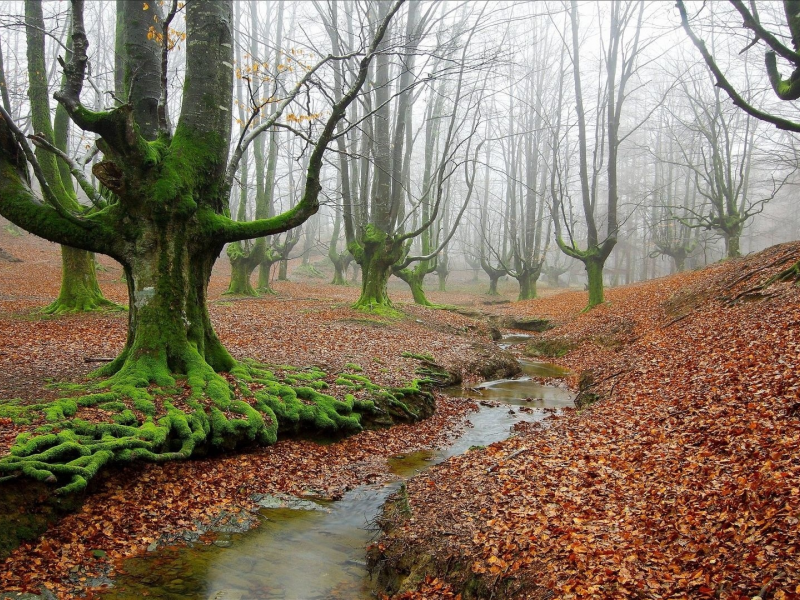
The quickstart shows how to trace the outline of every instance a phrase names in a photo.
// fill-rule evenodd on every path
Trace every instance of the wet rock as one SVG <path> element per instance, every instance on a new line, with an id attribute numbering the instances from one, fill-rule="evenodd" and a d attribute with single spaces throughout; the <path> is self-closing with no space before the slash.
<path id="1" fill-rule="evenodd" d="M 271 509 L 277 509 L 281 508 L 295 510 L 317 510 L 328 511 L 327 508 L 313 501 L 296 497 L 289 494 L 278 493 L 273 495 L 269 494 L 257 494 L 252 497 L 253 501 L 261 507 Z"/>
<path id="2" fill-rule="evenodd" d="M 513 329 L 523 330 L 524 331 L 543 332 L 553 328 L 554 326 L 550 320 L 541 318 L 521 317 L 506 317 L 503 321 L 503 326 Z"/>

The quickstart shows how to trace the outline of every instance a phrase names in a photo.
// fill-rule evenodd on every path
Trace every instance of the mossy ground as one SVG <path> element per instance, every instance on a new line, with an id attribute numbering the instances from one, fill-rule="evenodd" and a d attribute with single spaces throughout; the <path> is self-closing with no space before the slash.
<path id="1" fill-rule="evenodd" d="M 380 387 L 351 368 L 333 377 L 316 367 L 265 366 L 248 360 L 235 366 L 230 373 L 217 374 L 209 369 L 192 370 L 186 378 L 157 378 L 138 372 L 136 366 L 99 382 L 56 385 L 65 396 L 51 402 L 25 403 L 20 400 L 0 400 L 0 417 L 16 424 L 37 425 L 36 429 L 18 436 L 8 455 L 0 459 L 0 482 L 21 476 L 61 486 L 57 490 L 61 495 L 82 490 L 101 468 L 110 463 L 125 463 L 137 460 L 160 461 L 184 459 L 209 452 L 229 450 L 248 444 L 268 445 L 274 443 L 280 434 L 312 433 L 346 435 L 371 425 L 389 425 L 397 421 L 414 421 L 429 415 L 433 409 L 433 396 L 421 389 L 418 380 L 402 388 Z M 137 368 L 147 369 L 140 361 Z"/>

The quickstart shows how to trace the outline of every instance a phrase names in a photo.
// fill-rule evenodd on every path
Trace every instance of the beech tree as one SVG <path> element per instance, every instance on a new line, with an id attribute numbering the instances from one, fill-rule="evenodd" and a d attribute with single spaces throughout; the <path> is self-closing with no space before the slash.
<path id="1" fill-rule="evenodd" d="M 55 152 L 66 153 L 69 128 L 69 117 L 63 105 L 57 106 L 54 123 L 51 119 L 45 52 L 45 28 L 42 3 L 36 0 L 26 0 L 25 9 L 28 79 L 29 83 L 28 92 L 31 110 L 31 124 L 35 135 L 32 139 L 37 146 L 36 155 L 44 176 L 52 192 L 68 210 L 79 213 L 84 211 L 77 199 L 68 162 L 58 159 Z M 98 284 L 95 269 L 95 258 L 93 253 L 62 244 L 62 278 L 59 296 L 54 302 L 44 309 L 44 313 L 57 314 L 68 312 L 86 311 L 116 306 L 104 298 Z"/>
<path id="2" fill-rule="evenodd" d="M 621 142 L 626 136 L 620 132 L 622 109 L 627 98 L 626 87 L 634 73 L 641 48 L 640 36 L 644 4 L 640 2 L 624 2 L 616 0 L 609 4 L 609 19 L 608 42 L 603 51 L 605 78 L 603 96 L 598 98 L 594 124 L 595 144 L 591 165 L 588 156 L 591 131 L 584 105 L 585 72 L 580 68 L 581 46 L 577 1 L 572 0 L 570 4 L 571 39 L 570 50 L 572 61 L 577 123 L 580 195 L 587 235 L 585 250 L 580 248 L 566 222 L 563 194 L 552 185 L 553 215 L 557 246 L 567 255 L 584 263 L 587 275 L 589 296 L 587 309 L 604 302 L 603 268 L 617 241 L 619 223 L 618 218 L 618 155 Z M 604 160 L 606 173 L 605 232 L 601 233 L 598 199 L 598 179 Z M 560 116 L 554 135 L 554 147 L 559 144 Z M 565 228 L 572 239 L 565 239 L 563 234 Z"/>
<path id="3" fill-rule="evenodd" d="M 758 3 L 753 1 L 748 4 L 740 0 L 729 0 L 730 5 L 741 19 L 742 27 L 752 35 L 752 40 L 737 53 L 745 61 L 753 48 L 763 48 L 764 71 L 776 98 L 786 103 L 766 109 L 756 106 L 748 97 L 747 90 L 737 86 L 731 74 L 733 67 L 727 75 L 719 65 L 713 51 L 709 49 L 696 30 L 698 23 L 691 24 L 684 0 L 677 0 L 677 6 L 683 28 L 701 55 L 711 73 L 716 87 L 725 92 L 735 106 L 754 118 L 772 125 L 781 130 L 796 133 L 800 132 L 800 121 L 787 112 L 796 110 L 796 106 L 790 103 L 800 98 L 800 11 L 800 3 L 795 0 L 783 0 L 782 10 L 776 5 L 762 4 L 760 9 Z M 800 261 L 779 274 L 778 279 L 800 279 Z M 791 74 L 787 78 L 782 75 L 779 61 L 790 68 Z M 769 19 L 762 21 L 760 12 L 769 11 Z M 791 47 L 782 41 L 787 38 L 791 40 Z M 712 14 L 712 27 L 717 17 Z M 746 87 L 749 82 L 740 85 Z"/>
<path id="4" fill-rule="evenodd" d="M 432 25 L 446 23 L 445 17 L 436 14 L 437 4 L 409 3 L 403 32 L 393 30 L 393 38 L 398 39 L 396 53 L 387 45 L 375 60 L 372 93 L 365 96 L 360 111 L 353 110 L 337 135 L 343 203 L 343 225 L 347 247 L 362 272 L 361 295 L 354 307 L 367 310 L 392 311 L 386 284 L 393 273 L 407 280 L 417 302 L 428 304 L 421 287 L 422 278 L 436 266 L 435 259 L 452 236 L 469 196 L 457 214 L 450 231 L 441 235 L 436 246 L 436 228 L 444 214 L 446 181 L 461 168 L 463 155 L 470 156 L 470 138 L 480 117 L 476 92 L 465 81 L 465 52 L 475 31 L 464 26 L 471 15 L 462 4 L 456 8 L 462 12 L 450 33 L 452 40 L 437 49 L 448 59 L 432 63 L 428 77 L 424 76 L 416 60 L 422 53 L 420 46 Z M 425 159 L 430 165 L 423 177 L 427 186 L 420 190 L 418 199 L 411 197 L 412 109 L 417 89 L 427 85 L 432 101 L 427 106 L 429 114 L 436 114 L 435 92 L 441 93 L 441 84 L 431 85 L 431 80 L 453 76 L 452 93 L 444 100 L 450 110 L 449 116 L 441 116 L 442 124 L 431 124 L 426 133 Z M 335 11 L 323 19 L 333 47 L 337 47 L 342 38 Z M 423 235 L 421 255 L 411 256 L 413 240 Z M 335 87 L 342 85 L 348 73 L 341 69 L 335 74 Z M 387 2 L 377 2 L 374 7 L 379 15 L 388 8 Z M 360 160 L 347 162 L 347 156 L 357 149 Z M 456 58 L 456 39 L 465 45 Z M 422 265 L 417 269 L 408 268 L 415 263 Z M 394 54 L 403 60 L 391 60 Z"/>
<path id="5" fill-rule="evenodd" d="M 138 427 L 86 425 L 92 433 L 71 430 L 34 439 L 0 464 L 0 472 L 19 471 L 44 480 L 60 474 L 73 477 L 68 489 L 80 489 L 102 464 L 113 459 L 149 458 L 155 460 L 190 456 L 195 446 L 208 440 L 216 447 L 232 446 L 242 438 L 265 443 L 275 440 L 280 418 L 293 422 L 307 418 L 322 427 L 359 428 L 352 401 L 343 403 L 305 387 L 306 403 L 273 389 L 253 405 L 235 399 L 232 387 L 217 373 L 232 370 L 246 379 L 259 371 L 236 362 L 216 336 L 208 314 L 207 289 L 212 268 L 225 244 L 281 233 L 298 226 L 318 210 L 322 161 L 340 119 L 359 93 L 386 29 L 403 0 L 386 7 L 364 49 L 341 56 L 328 55 L 306 70 L 301 80 L 273 108 L 272 115 L 239 137 L 231 152 L 233 72 L 233 13 L 231 0 L 194 0 L 183 5 L 173 0 L 166 15 L 159 15 L 157 3 L 123 2 L 122 31 L 126 40 L 121 58 L 123 73 L 139 73 L 128 79 L 128 95 L 123 104 L 108 110 L 92 111 L 81 100 L 87 70 L 89 41 L 84 27 L 84 0 L 72 0 L 71 55 L 63 63 L 64 80 L 55 98 L 79 129 L 96 134 L 102 157 L 92 171 L 109 193 L 100 196 L 83 177 L 81 182 L 98 206 L 94 211 L 75 210 L 51 186 L 24 135 L 4 109 L 0 121 L 0 214 L 19 226 L 50 241 L 112 257 L 123 266 L 128 282 L 129 302 L 128 337 L 122 353 L 98 373 L 109 378 L 99 385 L 111 394 L 133 399 L 145 414 L 155 414 L 148 386 L 174 389 L 177 376 L 185 379 L 191 391 L 188 414 L 167 403 L 167 415 L 155 423 L 150 420 Z M 350 85 L 328 108 L 324 125 L 310 152 L 303 195 L 292 208 L 280 214 L 247 222 L 232 220 L 228 214 L 229 191 L 247 145 L 276 123 L 303 88 L 327 65 L 355 60 Z M 185 11 L 186 61 L 180 112 L 173 130 L 167 115 L 170 24 L 179 11 Z M 42 198 L 30 187 L 29 166 L 41 186 Z M 74 403 L 63 403 L 63 411 L 74 411 Z M 223 411 L 233 412 L 242 418 L 228 418 Z M 156 45 L 157 51 L 133 52 Z"/>

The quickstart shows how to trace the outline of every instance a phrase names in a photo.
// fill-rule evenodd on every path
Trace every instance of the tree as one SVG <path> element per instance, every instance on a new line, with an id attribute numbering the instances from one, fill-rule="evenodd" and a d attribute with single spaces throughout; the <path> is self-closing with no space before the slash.
<path id="1" fill-rule="evenodd" d="M 707 94 L 698 80 L 694 80 L 691 89 L 683 89 L 691 111 L 691 119 L 682 120 L 683 135 L 674 141 L 680 150 L 682 164 L 694 174 L 693 180 L 697 191 L 704 200 L 698 207 L 682 207 L 689 213 L 683 217 L 678 216 L 684 226 L 712 230 L 724 239 L 726 256 L 730 258 L 740 256 L 740 239 L 745 226 L 752 218 L 764 209 L 764 205 L 775 197 L 792 172 L 790 169 L 781 181 L 772 176 L 771 190 L 758 199 L 753 198 L 757 189 L 753 159 L 758 121 L 739 111 L 732 114 L 724 110 L 719 88 L 715 87 Z"/>
<path id="2" fill-rule="evenodd" d="M 518 121 L 524 129 L 520 141 L 520 147 L 511 153 L 510 161 L 520 161 L 520 165 L 511 167 L 513 173 L 519 169 L 523 189 L 517 191 L 516 177 L 512 175 L 508 195 L 509 208 L 511 264 L 505 270 L 519 282 L 519 300 L 533 299 L 537 297 L 536 287 L 544 262 L 550 235 L 550 219 L 545 217 L 544 208 L 547 192 L 546 187 L 548 180 L 549 147 L 544 143 L 544 118 L 545 104 L 544 100 L 548 53 L 540 51 L 533 65 L 532 71 L 526 75 L 520 96 L 524 99 L 524 113 Z M 514 124 L 509 123 L 510 135 L 514 136 Z M 546 232 L 542 227 L 547 220 Z M 543 47 L 537 43 L 537 50 Z"/>
<path id="3" fill-rule="evenodd" d="M 393 53 L 387 46 L 375 61 L 373 92 L 365 101 L 360 113 L 349 118 L 354 123 L 337 135 L 342 180 L 344 229 L 348 248 L 362 271 L 362 293 L 353 307 L 366 310 L 393 311 L 387 291 L 388 278 L 395 272 L 407 277 L 416 300 L 427 303 L 421 291 L 420 271 L 405 270 L 413 263 L 433 260 L 451 238 L 466 205 L 457 214 L 450 231 L 440 237 L 439 245 L 423 255 L 411 256 L 410 251 L 414 239 L 431 229 L 431 240 L 435 239 L 434 229 L 441 219 L 446 201 L 444 183 L 462 166 L 456 158 L 470 153 L 469 141 L 480 112 L 475 110 L 477 94 L 469 92 L 464 81 L 466 49 L 475 30 L 464 27 L 469 13 L 464 9 L 451 40 L 466 37 L 464 49 L 458 59 L 451 55 L 455 41 L 446 44 L 448 59 L 441 70 L 425 78 L 415 71 L 417 50 L 429 26 L 434 22 L 436 5 L 429 5 L 423 12 L 421 3 L 410 3 L 402 37 L 402 46 Z M 410 198 L 411 123 L 414 88 L 450 73 L 454 74 L 453 91 L 449 98 L 451 113 L 441 125 L 440 144 L 428 187 L 421 190 L 418 202 Z M 357 169 L 347 169 L 344 157 L 349 151 L 343 134 L 356 132 L 356 123 L 361 131 L 358 154 L 361 158 Z M 339 38 L 337 22 L 333 18 L 325 24 L 335 48 Z M 376 4 L 378 15 L 388 7 L 384 1 Z M 340 71 L 336 81 L 343 82 L 345 73 Z M 426 211 L 427 219 L 416 219 L 418 214 Z M 392 62 L 392 55 L 396 55 L 403 60 Z M 467 115 L 472 115 L 473 123 L 469 125 Z"/>
<path id="4" fill-rule="evenodd" d="M 775 24 L 773 30 L 763 24 L 756 3 L 752 1 L 749 8 L 740 0 L 729 0 L 731 6 L 740 14 L 743 28 L 752 32 L 753 40 L 738 54 L 745 55 L 757 45 L 764 48 L 764 61 L 765 71 L 776 98 L 789 103 L 800 98 L 800 20 L 796 17 L 800 12 L 800 3 L 796 0 L 784 0 L 782 16 L 779 9 L 772 12 L 772 6 L 762 6 L 770 11 L 770 22 Z M 678 0 L 677 4 L 683 28 L 702 56 L 714 79 L 716 86 L 724 91 L 735 105 L 754 118 L 771 124 L 779 129 L 795 133 L 800 132 L 800 122 L 779 114 L 782 107 L 766 110 L 754 106 L 731 82 L 719 66 L 714 55 L 693 29 L 683 0 Z M 776 279 L 800 279 L 800 261 L 778 275 Z M 778 56 L 789 66 L 793 74 L 786 79 L 781 75 L 778 64 Z M 792 43 L 791 49 L 780 40 L 787 34 Z"/>
<path id="5" fill-rule="evenodd" d="M 491 145 L 487 142 L 485 151 L 484 170 L 483 196 L 481 201 L 478 228 L 478 233 L 480 237 L 479 256 L 480 266 L 489 278 L 489 287 L 487 294 L 491 296 L 499 295 L 498 284 L 500 278 L 507 275 L 507 267 L 510 257 L 508 246 L 509 234 L 509 221 L 507 212 L 508 202 L 501 208 L 501 212 L 497 219 L 491 219 L 490 209 L 491 167 Z M 492 243 L 493 239 L 499 240 L 496 245 Z"/>
<path id="6" fill-rule="evenodd" d="M 553 190 L 553 214 L 557 245 L 567 255 L 583 262 L 587 273 L 589 296 L 587 309 L 604 302 L 603 270 L 606 261 L 617 242 L 618 228 L 618 157 L 620 145 L 624 138 L 620 131 L 622 109 L 627 98 L 626 87 L 635 71 L 636 63 L 641 49 L 640 36 L 644 4 L 640 2 L 624 2 L 616 0 L 608 5 L 610 21 L 607 46 L 603 49 L 605 72 L 604 93 L 599 99 L 596 113 L 595 136 L 596 143 L 591 168 L 588 159 L 588 136 L 587 117 L 583 99 L 584 94 L 583 73 L 580 66 L 581 45 L 577 2 L 572 0 L 570 6 L 572 70 L 573 74 L 579 144 L 578 151 L 580 183 L 580 194 L 587 233 L 586 249 L 579 249 L 576 239 L 564 240 L 562 222 L 565 216 L 562 196 Z M 603 163 L 605 140 L 607 140 L 606 184 L 607 190 L 605 209 L 606 228 L 604 237 L 600 238 L 598 207 L 597 203 L 599 170 Z M 633 40 L 625 37 L 632 30 Z"/>
<path id="7" fill-rule="evenodd" d="M 68 162 L 57 159 L 56 151 L 66 157 L 69 126 L 69 117 L 63 105 L 56 107 L 55 124 L 51 122 L 45 54 L 45 26 L 41 1 L 25 0 L 25 12 L 29 84 L 28 93 L 31 110 L 31 123 L 35 134 L 33 141 L 37 145 L 36 156 L 50 189 L 64 207 L 73 212 L 80 213 L 86 210 L 79 203 L 73 185 Z M 104 298 L 98 284 L 95 269 L 95 258 L 93 253 L 62 244 L 62 281 L 58 298 L 43 311 L 49 314 L 60 314 L 70 312 L 88 311 L 117 306 Z"/>
<path id="8" fill-rule="evenodd" d="M 64 82 L 55 97 L 77 126 L 96 135 L 103 158 L 92 170 L 109 193 L 109 201 L 95 195 L 100 209 L 90 213 L 72 210 L 51 188 L 25 138 L 4 109 L 0 123 L 0 214 L 29 231 L 54 242 L 110 256 L 122 264 L 127 277 L 130 304 L 127 341 L 123 352 L 99 373 L 109 378 L 102 387 L 140 403 L 142 412 L 155 410 L 148 387 L 174 388 L 177 376 L 186 377 L 192 411 L 189 415 L 169 405 L 167 415 L 156 424 L 151 419 L 138 429 L 107 426 L 84 439 L 72 431 L 32 442 L 33 449 L 0 464 L 0 471 L 19 470 L 39 478 L 52 478 L 54 472 L 73 477 L 68 489 L 80 489 L 102 464 L 113 459 L 186 457 L 208 439 L 213 447 L 231 446 L 242 438 L 266 443 L 275 440 L 279 419 L 309 419 L 321 426 L 359 427 L 352 406 L 304 389 L 311 406 L 294 398 L 263 395 L 259 409 L 234 398 L 233 390 L 219 372 L 232 370 L 248 378 L 248 370 L 234 360 L 214 333 L 207 307 L 207 289 L 212 267 L 225 244 L 285 232 L 301 224 L 318 209 L 322 160 L 340 119 L 357 96 L 392 17 L 401 7 L 402 0 L 385 10 L 365 51 L 342 56 L 329 55 L 307 70 L 299 82 L 275 108 L 270 118 L 239 138 L 230 157 L 233 67 L 232 2 L 219 0 L 194 0 L 181 7 L 174 1 L 166 18 L 157 17 L 155 3 L 127 3 L 149 14 L 141 19 L 126 11 L 122 21 L 126 37 L 160 41 L 160 52 L 135 54 L 127 51 L 122 55 L 124 73 L 137 71 L 158 76 L 131 78 L 126 104 L 104 111 L 91 111 L 80 101 L 88 62 L 83 0 L 72 0 L 72 56 L 64 66 Z M 310 154 L 301 201 L 282 214 L 246 222 L 233 221 L 226 213 L 233 180 L 246 146 L 275 123 L 307 83 L 327 64 L 357 59 L 356 74 L 346 92 L 329 107 L 328 116 Z M 173 131 L 167 118 L 167 65 L 170 24 L 179 9 L 186 13 L 186 70 L 180 114 Z M 31 188 L 27 167 L 31 164 L 45 198 L 40 199 Z M 48 455 L 65 461 L 43 467 L 39 452 L 52 445 Z M 165 442 L 173 436 L 180 441 L 180 450 L 170 452 Z M 243 418 L 226 418 L 224 410 Z"/>

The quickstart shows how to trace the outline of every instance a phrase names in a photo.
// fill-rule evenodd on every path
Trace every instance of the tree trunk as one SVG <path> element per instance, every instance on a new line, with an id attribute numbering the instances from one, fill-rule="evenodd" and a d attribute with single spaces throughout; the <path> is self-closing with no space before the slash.
<path id="1" fill-rule="evenodd" d="M 733 258 L 741 256 L 740 245 L 740 232 L 728 234 L 724 236 L 726 248 L 726 254 L 727 258 Z"/>
<path id="2" fill-rule="evenodd" d="M 347 265 L 345 260 L 338 260 L 332 260 L 334 268 L 334 274 L 333 279 L 331 283 L 334 285 L 347 285 L 347 282 L 345 278 L 344 271 Z"/>
<path id="3" fill-rule="evenodd" d="M 258 296 L 258 293 L 252 285 L 250 281 L 250 276 L 251 270 L 248 268 L 245 260 L 231 258 L 231 278 L 229 287 L 224 294 L 227 295 L 250 296 Z"/>
<path id="4" fill-rule="evenodd" d="M 449 275 L 449 258 L 446 253 L 442 252 L 437 260 L 436 271 L 438 279 L 438 290 L 441 292 L 446 292 L 446 282 Z"/>
<path id="5" fill-rule="evenodd" d="M 116 307 L 114 303 L 104 298 L 98 284 L 96 276 L 95 258 L 93 253 L 61 245 L 62 265 L 62 279 L 59 297 L 42 311 L 47 314 L 60 314 L 71 312 L 91 311 L 106 307 Z"/>
<path id="6" fill-rule="evenodd" d="M 390 236 L 370 226 L 364 237 L 363 245 L 355 249 L 354 255 L 360 264 L 362 272 L 362 284 L 361 295 L 353 308 L 373 310 L 379 307 L 388 308 L 392 305 L 387 292 L 388 280 L 392 273 L 392 266 L 401 259 L 403 247 Z"/>
<path id="7" fill-rule="evenodd" d="M 64 107 L 59 105 L 56 112 L 58 130 L 54 131 L 52 123 L 45 60 L 45 26 L 41 3 L 29 0 L 25 4 L 25 11 L 29 84 L 28 93 L 31 109 L 31 123 L 35 132 L 66 152 L 68 116 Z M 95 310 L 116 305 L 103 297 L 97 282 L 93 253 L 62 245 L 62 286 L 58 298 L 42 311 L 49 314 Z M 62 172 L 55 155 L 37 147 L 36 155 L 49 186 L 63 206 L 74 212 L 81 212 L 82 208 L 78 203 L 67 171 L 68 179 L 62 181 Z"/>
<path id="8" fill-rule="evenodd" d="M 242 242 L 235 242 L 229 246 L 228 251 L 231 267 L 231 280 L 225 295 L 257 296 L 258 292 L 251 284 L 252 273 L 261 262 L 265 254 L 266 241 L 261 237 L 249 250 L 242 248 Z"/>
<path id="9" fill-rule="evenodd" d="M 151 223 L 142 237 L 148 242 L 137 245 L 140 252 L 127 258 L 125 266 L 130 300 L 128 339 L 121 355 L 104 369 L 105 374 L 115 373 L 112 383 L 144 388 L 150 383 L 160 386 L 172 386 L 176 383 L 170 373 L 185 374 L 191 387 L 214 396 L 213 390 L 205 389 L 210 382 L 225 383 L 220 379 L 211 377 L 215 372 L 231 370 L 236 363 L 217 338 L 210 321 L 207 308 L 207 289 L 212 268 L 220 249 L 199 244 L 190 240 L 203 238 L 191 234 L 192 226 L 185 222 L 173 221 L 163 225 Z"/>
<path id="10" fill-rule="evenodd" d="M 495 296 L 499 295 L 498 288 L 498 282 L 501 275 L 499 274 L 495 275 L 490 273 L 489 276 L 489 286 L 488 295 Z"/>
<path id="11" fill-rule="evenodd" d="M 427 298 L 423 288 L 423 282 L 427 269 L 420 269 L 426 261 L 422 261 L 415 269 L 402 269 L 393 273 L 406 283 L 410 288 L 414 302 L 417 304 L 425 306 L 434 306 Z"/>
<path id="12" fill-rule="evenodd" d="M 680 273 L 685 271 L 686 254 L 681 252 L 674 254 L 673 256 L 676 272 Z"/>
<path id="13" fill-rule="evenodd" d="M 587 309 L 590 309 L 604 302 L 603 270 L 604 260 L 595 258 L 587 258 L 584 262 L 587 274 L 588 282 L 589 299 Z"/>
<path id="14" fill-rule="evenodd" d="M 535 273 L 526 269 L 527 270 L 522 271 L 517 278 L 519 285 L 519 295 L 518 300 L 527 300 L 537 298 L 537 290 L 536 286 L 538 278 L 538 273 Z"/>
<path id="15" fill-rule="evenodd" d="M 278 281 L 288 281 L 288 259 L 284 258 L 279 263 L 278 278 L 277 276 Z"/>

